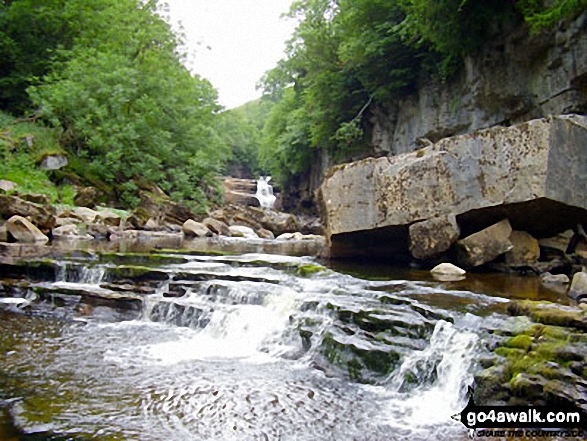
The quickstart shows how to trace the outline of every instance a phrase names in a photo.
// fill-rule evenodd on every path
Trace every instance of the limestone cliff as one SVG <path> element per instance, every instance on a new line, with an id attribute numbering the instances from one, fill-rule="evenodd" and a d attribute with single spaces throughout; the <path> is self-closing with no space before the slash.
<path id="1" fill-rule="evenodd" d="M 371 108 L 371 120 L 372 150 L 365 152 L 363 157 L 395 155 L 416 150 L 444 138 L 495 126 L 506 126 L 550 115 L 575 113 L 584 114 L 587 110 L 587 14 L 583 14 L 572 22 L 562 25 L 550 32 L 531 35 L 525 25 L 511 33 L 488 43 L 478 55 L 466 59 L 462 70 L 456 76 L 445 83 L 426 81 L 420 84 L 416 92 L 393 103 Z M 324 172 L 335 163 L 327 155 L 321 154 L 298 183 L 292 199 L 299 203 L 303 199 L 305 206 L 315 190 L 320 186 Z M 286 206 L 293 206 L 292 201 L 287 201 Z"/>

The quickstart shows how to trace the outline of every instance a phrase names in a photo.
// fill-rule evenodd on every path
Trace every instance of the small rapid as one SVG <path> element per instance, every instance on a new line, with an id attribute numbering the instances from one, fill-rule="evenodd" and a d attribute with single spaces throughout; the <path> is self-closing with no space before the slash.
<path id="1" fill-rule="evenodd" d="M 172 255 L 155 263 L 133 262 L 118 256 L 91 260 L 73 259 L 56 264 L 54 280 L 36 280 L 20 294 L 35 292 L 38 308 L 31 313 L 0 312 L 0 349 L 6 352 L 1 371 L 13 373 L 0 380 L 0 396 L 13 422 L 25 433 L 60 434 L 78 439 L 177 440 L 375 440 L 430 439 L 431 430 L 437 440 L 467 439 L 463 425 L 449 418 L 464 407 L 467 392 L 484 351 L 483 336 L 507 319 L 499 311 L 505 299 L 478 293 L 446 290 L 441 283 L 400 280 L 367 280 L 321 267 L 311 258 L 249 254 L 232 256 Z M 454 299 L 455 309 L 439 304 L 439 297 Z"/>

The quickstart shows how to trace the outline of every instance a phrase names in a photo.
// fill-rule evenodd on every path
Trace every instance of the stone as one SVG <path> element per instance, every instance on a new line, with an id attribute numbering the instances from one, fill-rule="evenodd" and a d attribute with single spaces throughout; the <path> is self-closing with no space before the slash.
<path id="1" fill-rule="evenodd" d="M 165 194 L 159 190 L 156 192 L 141 192 L 140 196 L 141 200 L 139 206 L 146 210 L 150 215 L 153 218 L 160 224 L 173 224 L 182 226 L 185 221 L 189 219 L 194 219 L 196 216 L 186 207 L 169 199 Z"/>
<path id="2" fill-rule="evenodd" d="M 492 261 L 500 255 L 505 253 L 513 248 L 513 246 L 509 239 L 512 232 L 511 226 L 508 220 L 505 219 L 500 222 L 471 235 L 463 239 L 458 242 L 459 258 L 466 266 L 475 267 Z"/>
<path id="3" fill-rule="evenodd" d="M 292 233 L 284 233 L 276 237 L 277 240 L 293 240 L 294 238 L 294 234 Z"/>
<path id="4" fill-rule="evenodd" d="M 275 238 L 274 234 L 270 231 L 266 229 L 262 228 L 260 228 L 257 230 L 257 234 L 259 238 L 266 239 L 273 239 Z"/>
<path id="5" fill-rule="evenodd" d="M 211 236 L 212 232 L 203 224 L 195 221 L 191 219 L 187 219 L 183 224 L 182 229 L 184 236 L 189 237 L 204 237 Z"/>
<path id="6" fill-rule="evenodd" d="M 8 220 L 5 225 L 8 234 L 14 238 L 17 242 L 28 243 L 45 243 L 50 239 L 45 235 L 33 224 L 27 219 L 21 216 L 15 215 Z"/>
<path id="7" fill-rule="evenodd" d="M 456 215 L 450 214 L 428 219 L 424 221 L 415 223 L 409 226 L 410 246 L 410 251 L 413 257 L 417 259 L 427 259 L 437 256 L 446 251 L 458 240 L 460 233 L 460 229 L 456 221 Z"/>
<path id="8" fill-rule="evenodd" d="M 572 280 L 568 295 L 571 299 L 578 300 L 587 298 L 587 272 L 582 271 L 574 274 Z"/>
<path id="9" fill-rule="evenodd" d="M 121 219 L 120 215 L 119 215 L 114 212 L 110 210 L 102 210 L 97 212 L 98 213 L 95 221 L 102 223 L 105 225 L 113 227 L 119 227 L 121 224 Z"/>
<path id="10" fill-rule="evenodd" d="M 141 207 L 137 207 L 130 215 L 125 222 L 132 228 L 139 229 L 143 229 L 149 220 L 151 216 L 149 212 L 145 208 Z"/>
<path id="11" fill-rule="evenodd" d="M 545 284 L 560 285 L 569 284 L 570 280 L 568 276 L 564 274 L 558 274 L 554 275 L 549 272 L 547 272 L 540 275 L 540 277 L 541 281 Z"/>
<path id="12" fill-rule="evenodd" d="M 71 211 L 71 215 L 81 220 L 85 223 L 90 224 L 95 223 L 98 218 L 99 220 L 99 213 L 91 208 L 83 207 L 77 207 Z"/>
<path id="13" fill-rule="evenodd" d="M 77 206 L 81 207 L 94 208 L 96 205 L 96 201 L 98 193 L 95 187 L 84 187 L 77 190 L 76 196 L 74 198 L 74 202 Z"/>
<path id="14" fill-rule="evenodd" d="M 39 166 L 41 169 L 50 170 L 56 170 L 64 167 L 69 164 L 68 158 L 64 155 L 49 155 L 44 157 Z"/>
<path id="15" fill-rule="evenodd" d="M 441 263 L 436 266 L 429 271 L 433 274 L 450 275 L 457 275 L 461 276 L 466 274 L 465 270 L 453 264 L 449 263 Z"/>
<path id="16" fill-rule="evenodd" d="M 18 187 L 18 184 L 8 180 L 0 179 L 0 190 L 5 191 L 3 192 L 8 192 Z"/>
<path id="17" fill-rule="evenodd" d="M 229 226 L 230 235 L 234 237 L 241 237 L 255 239 L 259 238 L 259 237 L 252 228 L 245 226 L 241 226 L 235 225 L 233 226 Z"/>
<path id="18" fill-rule="evenodd" d="M 50 204 L 51 200 L 50 199 L 47 195 L 41 194 L 33 194 L 27 193 L 25 194 L 20 194 L 19 197 L 24 200 L 30 202 L 41 205 L 46 205 Z"/>
<path id="19" fill-rule="evenodd" d="M 572 230 L 567 230 L 555 236 L 547 238 L 543 238 L 539 240 L 539 246 L 545 248 L 550 248 L 558 251 L 562 254 L 565 254 L 570 242 L 571 238 L 574 234 Z"/>
<path id="20" fill-rule="evenodd" d="M 211 218 L 207 218 L 202 221 L 202 224 L 206 226 L 213 234 L 219 235 L 230 236 L 230 231 L 228 225 L 216 219 Z"/>
<path id="21" fill-rule="evenodd" d="M 370 158 L 334 167 L 328 170 L 319 191 L 321 211 L 333 257 L 357 253 L 372 256 L 390 256 L 409 251 L 408 225 L 440 216 L 455 214 L 463 236 L 467 236 L 505 218 L 509 219 L 514 229 L 527 232 L 535 237 L 549 237 L 580 224 L 587 224 L 587 193 L 581 190 L 587 187 L 587 156 L 582 153 L 587 142 L 587 116 L 565 115 L 538 119 L 507 127 L 497 127 L 443 139 L 425 148 L 391 157 Z"/>
<path id="22" fill-rule="evenodd" d="M 43 234 L 48 234 L 55 227 L 55 209 L 51 206 L 45 206 L 26 201 L 16 196 L 0 194 L 0 216 L 6 219 L 16 215 L 29 219 L 36 227 L 40 229 Z"/>
<path id="23" fill-rule="evenodd" d="M 92 240 L 93 236 L 86 234 L 81 234 L 79 227 L 75 224 L 65 224 L 54 229 L 52 233 L 54 239 L 59 240 L 67 239 L 70 240 Z"/>
<path id="24" fill-rule="evenodd" d="M 505 253 L 505 263 L 512 266 L 529 266 L 535 263 L 540 258 L 540 249 L 538 241 L 528 233 L 523 231 L 512 231 L 509 240 L 512 244 L 513 248 Z"/>
<path id="25" fill-rule="evenodd" d="M 144 229 L 150 231 L 156 231 L 161 229 L 161 225 L 154 218 L 150 218 L 146 223 L 144 226 Z"/>
<path id="26" fill-rule="evenodd" d="M 8 232 L 5 224 L 1 224 L 3 225 L 0 225 L 0 242 L 8 242 Z"/>

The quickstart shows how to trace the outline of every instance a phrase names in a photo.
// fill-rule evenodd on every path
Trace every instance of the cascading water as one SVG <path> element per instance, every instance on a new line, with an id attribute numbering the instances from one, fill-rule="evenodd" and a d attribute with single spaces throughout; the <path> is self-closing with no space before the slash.
<path id="1" fill-rule="evenodd" d="M 261 207 L 266 208 L 273 208 L 276 198 L 273 193 L 273 189 L 269 182 L 271 178 L 270 176 L 261 176 L 257 181 L 257 189 L 255 197 L 259 202 Z"/>
<path id="2" fill-rule="evenodd" d="M 107 323 L 95 316 L 82 325 L 22 324 L 12 320 L 0 320 L 0 335 L 22 335 L 16 344 L 0 339 L 0 350 L 11 348 L 2 370 L 22 372 L 21 377 L 0 378 L 0 392 L 7 397 L 19 397 L 9 405 L 11 419 L 23 430 L 30 433 L 46 432 L 75 435 L 78 439 L 107 437 L 145 440 L 174 439 L 239 440 L 245 439 L 338 440 L 373 440 L 430 439 L 431 430 L 437 440 L 465 440 L 467 431 L 449 417 L 461 409 L 479 350 L 479 323 L 465 313 L 438 308 L 424 298 L 432 290 L 436 296 L 466 296 L 473 309 L 475 302 L 493 303 L 493 299 L 471 293 L 443 291 L 439 285 L 402 281 L 368 281 L 326 270 L 310 277 L 300 277 L 297 267 L 313 262 L 309 259 L 255 254 L 238 256 L 183 256 L 184 262 L 161 265 L 157 269 L 99 264 L 85 274 L 79 262 L 62 264 L 62 280 L 50 285 L 59 293 L 73 290 L 113 295 L 110 289 L 129 290 L 129 277 L 136 277 L 135 292 L 145 291 L 141 319 Z M 36 406 L 38 402 L 48 402 L 49 410 Z M 27 393 L 20 393 L 21 382 L 27 385 Z"/>

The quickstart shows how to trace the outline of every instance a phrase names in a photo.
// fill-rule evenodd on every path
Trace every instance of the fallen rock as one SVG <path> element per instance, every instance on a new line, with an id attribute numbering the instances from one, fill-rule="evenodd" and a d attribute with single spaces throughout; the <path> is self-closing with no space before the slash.
<path id="1" fill-rule="evenodd" d="M 572 230 L 567 230 L 555 236 L 547 238 L 543 238 L 539 240 L 539 246 L 543 248 L 549 248 L 558 251 L 561 255 L 565 254 L 570 242 L 571 238 L 574 234 Z"/>
<path id="2" fill-rule="evenodd" d="M 97 218 L 99 217 L 99 213 L 92 209 L 85 207 L 77 207 L 67 214 L 69 216 L 80 219 L 83 223 L 91 224 L 95 223 Z"/>
<path id="3" fill-rule="evenodd" d="M 266 239 L 273 239 L 275 238 L 274 234 L 270 231 L 266 229 L 262 228 L 260 228 L 257 230 L 257 234 L 259 238 Z"/>
<path id="4" fill-rule="evenodd" d="M 202 224 L 206 226 L 212 233 L 219 235 L 230 236 L 230 231 L 228 225 L 216 219 L 211 218 L 207 218 L 202 221 Z"/>
<path id="5" fill-rule="evenodd" d="M 137 229 L 143 229 L 151 217 L 151 215 L 145 208 L 141 207 L 137 207 L 130 215 L 125 222 L 132 228 Z"/>
<path id="6" fill-rule="evenodd" d="M 456 215 L 450 214 L 436 217 L 412 224 L 409 228 L 410 244 L 410 251 L 413 257 L 417 259 L 427 259 L 438 255 L 448 250 L 454 242 L 458 240 L 460 233 L 460 229 L 456 221 Z"/>
<path id="7" fill-rule="evenodd" d="M 43 194 L 26 193 L 24 194 L 20 194 L 19 197 L 24 200 L 30 202 L 41 205 L 46 205 L 50 204 L 51 200 L 48 196 Z"/>
<path id="8" fill-rule="evenodd" d="M 103 223 L 105 225 L 113 227 L 119 227 L 122 221 L 120 216 L 114 212 L 110 210 L 103 210 L 97 212 L 97 216 L 95 220 L 97 222 Z"/>
<path id="9" fill-rule="evenodd" d="M 54 240 L 61 240 L 65 239 L 70 240 L 92 240 L 93 236 L 86 234 L 82 234 L 76 224 L 65 224 L 54 229 L 52 233 Z"/>
<path id="10" fill-rule="evenodd" d="M 464 237 L 481 230 L 501 219 L 508 218 L 514 229 L 527 232 L 536 237 L 550 237 L 581 223 L 587 225 L 587 199 L 582 189 L 587 188 L 587 160 L 583 147 L 587 141 L 587 116 L 565 115 L 534 120 L 508 127 L 497 127 L 443 139 L 420 150 L 389 157 L 370 158 L 334 167 L 327 172 L 319 191 L 321 209 L 333 257 L 359 255 L 390 257 L 409 252 L 408 225 L 454 212 Z"/>
<path id="11" fill-rule="evenodd" d="M 209 228 L 205 225 L 201 223 L 195 221 L 191 219 L 187 219 L 184 223 L 182 227 L 183 234 L 187 237 L 202 237 L 211 236 L 212 234 Z"/>
<path id="12" fill-rule="evenodd" d="M 465 266 L 474 267 L 490 262 L 513 248 L 513 246 L 509 239 L 512 232 L 511 226 L 508 220 L 504 219 L 496 224 L 463 239 L 458 242 L 459 258 Z"/>
<path id="13" fill-rule="evenodd" d="M 50 239 L 45 235 L 33 224 L 28 220 L 21 216 L 15 215 L 8 220 L 5 225 L 8 234 L 14 238 L 17 242 L 28 243 L 45 243 Z"/>
<path id="14" fill-rule="evenodd" d="M 241 237 L 255 239 L 259 238 L 259 237 L 252 228 L 246 226 L 242 226 L 234 225 L 236 226 L 231 226 L 229 227 L 230 235 L 234 237 Z"/>
<path id="15" fill-rule="evenodd" d="M 16 196 L 0 194 L 0 216 L 6 218 L 6 219 L 16 215 L 30 220 L 42 233 L 47 234 L 55 227 L 55 210 L 53 207 L 40 205 L 32 202 L 26 201 Z"/>
<path id="16" fill-rule="evenodd" d="M 554 275 L 549 272 L 547 272 L 540 275 L 540 277 L 541 281 L 546 284 L 559 285 L 569 284 L 570 280 L 568 276 L 564 274 L 558 274 Z"/>
<path id="17" fill-rule="evenodd" d="M 587 297 L 587 272 L 583 271 L 574 274 L 568 296 L 575 300 L 579 300 Z"/>
<path id="18" fill-rule="evenodd" d="M 156 193 L 152 192 L 142 192 L 140 196 L 141 200 L 139 206 L 145 209 L 150 215 L 153 218 L 161 225 L 166 224 L 173 224 L 182 226 L 185 221 L 196 217 L 193 212 L 186 207 L 168 198 L 166 195 L 159 190 Z"/>
<path id="19" fill-rule="evenodd" d="M 540 256 L 540 249 L 538 241 L 528 233 L 523 231 L 512 231 L 509 240 L 513 246 L 505 255 L 505 263 L 511 266 L 530 266 L 538 260 Z"/>
<path id="20" fill-rule="evenodd" d="M 81 207 L 85 207 L 93 209 L 96 205 L 96 201 L 98 194 L 96 188 L 92 187 L 84 187 L 77 190 L 76 196 L 74 198 L 74 202 L 77 206 Z"/>

